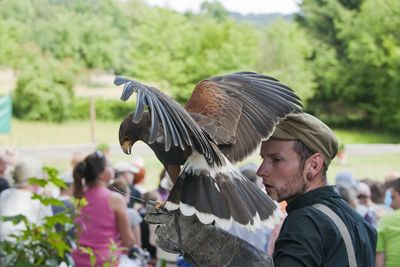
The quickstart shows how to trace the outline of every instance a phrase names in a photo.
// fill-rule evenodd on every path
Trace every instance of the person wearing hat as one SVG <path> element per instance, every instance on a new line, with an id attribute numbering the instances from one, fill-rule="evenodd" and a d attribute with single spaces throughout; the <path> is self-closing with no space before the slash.
<path id="1" fill-rule="evenodd" d="M 139 169 L 133 165 L 125 161 L 120 161 L 114 164 L 115 174 L 115 180 L 123 179 L 129 187 L 130 192 L 130 196 L 128 204 L 127 204 L 129 208 L 133 208 L 135 203 L 138 201 L 134 199 L 136 198 L 141 198 L 142 196 L 140 192 L 135 187 L 133 181 L 134 183 L 135 174 L 139 172 Z"/>
<path id="2" fill-rule="evenodd" d="M 374 266 L 375 262 L 376 231 L 341 198 L 333 186 L 328 186 L 326 173 L 330 163 L 338 151 L 338 142 L 332 130 L 316 117 L 306 113 L 292 113 L 280 122 L 270 138 L 262 143 L 260 151 L 262 162 L 256 174 L 263 179 L 264 186 L 270 197 L 277 201 L 287 201 L 287 215 L 275 244 L 273 257 L 268 256 L 256 248 L 216 227 L 199 223 L 193 218 L 181 216 L 177 219 L 166 212 L 149 208 L 148 222 L 160 224 L 158 231 L 158 245 L 168 251 L 180 251 L 188 258 L 200 266 L 363 266 Z M 195 232 L 197 241 L 194 241 Z"/>
<path id="3" fill-rule="evenodd" d="M 338 148 L 338 142 L 332 130 L 320 120 L 309 114 L 304 113 L 290 115 L 278 125 L 271 138 L 262 144 L 260 156 L 264 159 L 257 173 L 262 178 L 268 194 L 278 201 L 285 200 L 289 203 L 286 209 L 288 214 L 275 245 L 273 257 L 275 266 L 339 266 L 374 266 L 375 262 L 374 254 L 376 243 L 376 231 L 371 225 L 367 223 L 339 196 L 334 187 L 328 186 L 326 173 L 330 163 L 336 155 Z M 346 241 L 346 234 L 350 237 Z M 350 243 L 347 247 L 344 242 Z"/>
<path id="4" fill-rule="evenodd" d="M 12 176 L 14 183 L 12 187 L 3 191 L 0 195 L 0 217 L 5 216 L 9 216 L 24 215 L 29 222 L 40 225 L 45 217 L 52 216 L 53 214 L 50 206 L 44 206 L 38 199 L 32 199 L 33 194 L 38 192 L 39 186 L 32 184 L 27 181 L 31 178 L 37 178 L 42 179 L 44 176 L 42 163 L 38 159 L 29 157 L 23 157 L 18 159 L 12 172 Z M 26 225 L 22 222 L 17 224 L 0 220 L 0 240 L 14 240 L 12 234 L 18 235 L 21 232 L 26 229 Z"/>

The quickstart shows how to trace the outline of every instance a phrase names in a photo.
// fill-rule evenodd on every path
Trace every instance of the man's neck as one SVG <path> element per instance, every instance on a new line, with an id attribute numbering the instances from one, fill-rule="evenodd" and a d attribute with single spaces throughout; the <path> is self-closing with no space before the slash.
<path id="1" fill-rule="evenodd" d="M 317 179 L 312 182 L 309 184 L 304 192 L 305 193 L 321 187 L 323 187 L 327 185 L 327 182 L 325 178 L 321 177 L 320 179 Z"/>

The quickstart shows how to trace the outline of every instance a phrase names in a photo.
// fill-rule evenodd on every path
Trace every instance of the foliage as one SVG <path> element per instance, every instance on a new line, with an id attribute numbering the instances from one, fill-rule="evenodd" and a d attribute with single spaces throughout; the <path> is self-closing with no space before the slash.
<path id="1" fill-rule="evenodd" d="M 103 99 L 99 98 L 100 99 L 95 99 L 96 119 L 101 120 L 107 121 L 109 120 L 118 121 L 122 120 L 125 116 L 134 110 L 134 105 L 118 100 Z M 90 98 L 76 98 L 71 108 L 71 113 L 69 117 L 70 119 L 79 120 L 90 120 Z"/>
<path id="2" fill-rule="evenodd" d="M 255 29 L 247 25 L 238 24 L 229 19 L 217 18 L 204 15 L 186 17 L 180 14 L 174 14 L 163 9 L 153 9 L 141 19 L 142 23 L 138 25 L 134 34 L 135 41 L 131 51 L 131 57 L 136 60 L 127 74 L 143 80 L 155 81 L 164 89 L 170 89 L 178 100 L 183 102 L 187 99 L 195 85 L 200 80 L 213 75 L 246 69 L 251 69 L 255 61 L 255 53 L 258 41 Z"/>
<path id="3" fill-rule="evenodd" d="M 19 44 L 22 38 L 23 33 L 20 25 L 14 22 L 8 21 L 2 21 L 0 18 L 0 65 L 5 65 L 13 67 L 17 66 L 16 62 L 19 57 L 18 55 L 22 53 L 22 49 Z"/>
<path id="4" fill-rule="evenodd" d="M 378 3 L 372 0 L 335 0 L 325 1 L 305 0 L 301 5 L 303 12 L 298 15 L 297 20 L 314 38 L 314 56 L 310 61 L 317 86 L 314 97 L 310 102 L 309 108 L 320 115 L 322 114 L 332 119 L 350 122 L 356 122 L 368 128 L 379 127 L 400 133 L 399 121 L 400 113 L 396 108 L 396 103 L 400 93 L 398 89 L 400 80 L 396 74 L 399 70 L 400 35 L 398 33 L 399 21 L 399 1 L 393 0 L 386 0 Z"/>
<path id="5" fill-rule="evenodd" d="M 30 222 L 24 215 L 19 215 L 0 218 L 1 220 L 11 222 L 15 224 L 23 223 L 26 227 L 26 229 L 17 234 L 13 234 L 13 239 L 0 241 L 0 266 L 57 266 L 62 262 L 69 264 L 73 264 L 70 257 L 71 243 L 73 241 L 69 232 L 73 226 L 73 211 L 67 208 L 64 203 L 54 198 L 38 194 L 34 194 L 32 198 L 37 199 L 45 206 L 54 205 L 64 207 L 65 211 L 56 214 L 52 216 L 45 217 L 41 225 Z M 51 183 L 61 187 L 65 187 L 64 182 L 58 177 L 58 173 L 54 168 L 46 167 L 45 170 L 48 176 L 46 180 L 33 178 L 28 181 L 31 183 L 43 187 Z M 55 225 L 64 225 L 55 232 Z"/>
<path id="6" fill-rule="evenodd" d="M 371 121 L 372 125 L 380 126 L 384 126 L 388 129 L 395 131 L 400 132 L 400 111 L 398 107 L 400 96 L 400 78 L 398 74 L 400 71 L 400 35 L 398 30 L 400 26 L 400 2 L 395 0 L 386 0 L 384 4 L 376 5 L 376 1 L 366 0 L 362 6 L 360 12 L 353 19 L 350 27 L 343 27 L 342 35 L 348 42 L 347 56 L 351 72 L 349 67 L 345 68 L 347 70 L 346 75 L 347 80 L 346 89 L 343 93 L 344 98 L 350 103 L 355 103 L 355 107 L 362 110 L 367 114 Z"/>
<path id="7" fill-rule="evenodd" d="M 313 96 L 314 89 L 315 85 L 313 81 L 313 75 L 312 70 L 308 63 L 308 59 L 312 52 L 311 45 L 304 31 L 297 25 L 293 23 L 281 20 L 277 20 L 268 27 L 264 29 L 260 51 L 262 51 L 257 63 L 257 71 L 276 77 L 284 83 L 290 86 L 302 99 L 305 102 Z"/>
<path id="8" fill-rule="evenodd" d="M 370 0 L 303 0 L 300 5 L 301 11 L 295 17 L 295 22 L 278 20 L 264 28 L 234 20 L 232 15 L 219 1 L 202 3 L 200 12 L 181 14 L 165 8 L 151 7 L 141 0 L 114 1 L 110 0 L 1 0 L 0 5 L 0 64 L 12 67 L 19 76 L 18 89 L 21 97 L 15 100 L 15 113 L 19 118 L 62 122 L 70 118 L 86 118 L 83 104 L 86 100 L 75 102 L 68 86 L 55 80 L 56 72 L 65 77 L 73 75 L 70 81 L 76 83 L 92 70 L 100 70 L 132 77 L 156 86 L 181 102 L 185 102 L 197 82 L 210 76 L 245 70 L 257 71 L 277 77 L 296 91 L 304 99 L 307 110 L 341 125 L 356 123 L 368 128 L 379 127 L 399 132 L 400 111 L 396 110 L 396 102 L 399 96 L 399 55 L 400 37 L 397 30 L 399 26 L 399 1 L 393 0 L 376 1 Z M 98 118 L 113 119 L 105 109 L 101 109 Z M 68 112 L 72 106 L 82 108 L 82 112 Z M 118 118 L 123 109 L 117 108 Z M 49 114 L 51 109 L 55 109 L 54 115 Z"/>
<path id="9" fill-rule="evenodd" d="M 50 59 L 49 58 L 46 65 L 39 60 L 24 68 L 19 76 L 14 94 L 14 102 L 13 100 L 15 115 L 18 118 L 22 118 L 30 120 L 42 120 L 54 122 L 63 122 L 68 118 L 73 99 L 73 78 L 72 74 L 66 71 L 66 65 Z"/>
<path id="10" fill-rule="evenodd" d="M 209 2 L 205 1 L 201 3 L 201 8 L 200 6 L 201 13 L 211 16 L 220 21 L 223 21 L 229 18 L 229 13 L 219 1 Z"/>

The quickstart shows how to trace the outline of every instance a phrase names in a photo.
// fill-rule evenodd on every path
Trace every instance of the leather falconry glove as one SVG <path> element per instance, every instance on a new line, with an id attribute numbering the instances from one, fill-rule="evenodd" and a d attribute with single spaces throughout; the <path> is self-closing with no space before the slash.
<path id="1" fill-rule="evenodd" d="M 172 253 L 179 253 L 183 255 L 185 259 L 197 266 L 205 267 L 238 266 L 268 267 L 273 266 L 272 256 L 271 258 L 264 252 L 251 245 L 245 241 L 213 225 L 207 225 L 200 223 L 195 216 L 184 216 L 177 211 L 169 212 L 162 209 L 157 209 L 151 205 L 146 205 L 147 213 L 145 217 L 145 221 L 150 224 L 158 224 L 155 233 L 157 237 L 156 244 L 165 251 Z"/>

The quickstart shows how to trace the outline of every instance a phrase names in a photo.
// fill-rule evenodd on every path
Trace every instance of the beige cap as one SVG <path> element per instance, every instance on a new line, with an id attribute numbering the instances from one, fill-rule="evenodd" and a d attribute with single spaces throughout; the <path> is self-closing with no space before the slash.
<path id="1" fill-rule="evenodd" d="M 311 151 L 320 153 L 324 156 L 327 166 L 330 162 L 336 155 L 338 150 L 338 142 L 336 137 L 332 130 L 325 124 L 322 121 L 311 115 L 306 113 L 292 113 L 279 123 L 271 137 L 284 140 L 299 140 L 307 146 Z"/>
<path id="2" fill-rule="evenodd" d="M 134 174 L 138 173 L 139 171 L 139 169 L 131 164 L 125 161 L 120 161 L 115 164 L 114 163 L 114 168 L 117 173 L 122 172 L 130 172 Z"/>

